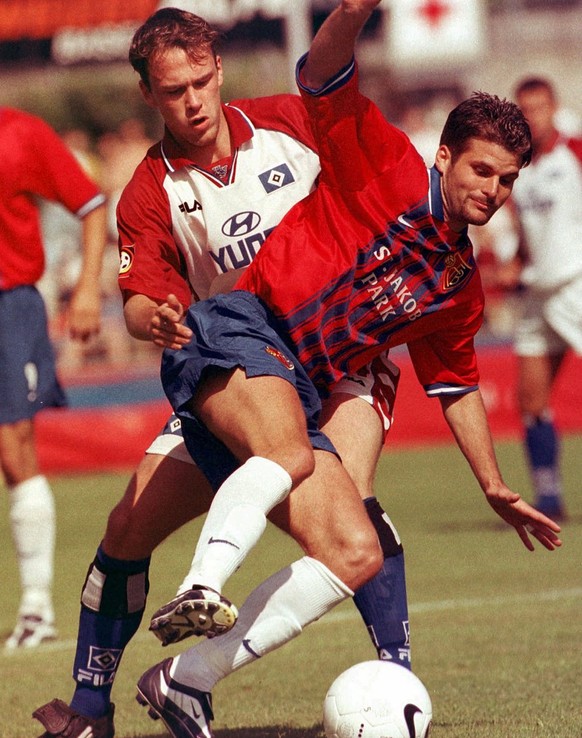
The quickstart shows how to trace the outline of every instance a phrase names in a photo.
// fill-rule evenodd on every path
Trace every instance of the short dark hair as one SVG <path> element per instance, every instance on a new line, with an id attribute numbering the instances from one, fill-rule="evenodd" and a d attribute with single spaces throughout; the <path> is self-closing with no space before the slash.
<path id="1" fill-rule="evenodd" d="M 542 90 L 546 91 L 552 100 L 556 100 L 556 94 L 554 86 L 548 79 L 537 76 L 531 76 L 521 80 L 516 86 L 515 91 L 515 96 L 516 98 L 525 93 Z"/>
<path id="2" fill-rule="evenodd" d="M 484 92 L 474 92 L 470 97 L 462 102 L 450 112 L 441 134 L 440 145 L 446 145 L 450 150 L 453 157 L 460 155 L 467 149 L 471 139 L 478 139 L 493 142 L 518 155 L 521 159 L 521 167 L 526 166 L 531 161 L 532 149 L 530 128 L 521 110 L 515 103 Z"/>
<path id="3" fill-rule="evenodd" d="M 218 43 L 221 37 L 220 33 L 214 29 L 202 18 L 194 14 L 175 8 L 162 8 L 153 14 L 135 31 L 129 50 L 129 60 L 134 70 L 138 72 L 143 83 L 149 88 L 150 84 L 149 73 L 149 63 L 152 58 L 163 53 L 169 49 L 177 47 L 183 49 L 191 60 L 196 62 L 201 60 L 208 53 L 216 56 Z"/>

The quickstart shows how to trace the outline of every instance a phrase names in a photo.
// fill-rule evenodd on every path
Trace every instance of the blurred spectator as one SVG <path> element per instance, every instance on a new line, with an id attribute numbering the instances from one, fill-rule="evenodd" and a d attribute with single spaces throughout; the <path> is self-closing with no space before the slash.
<path id="1" fill-rule="evenodd" d="M 107 243 L 104 255 L 101 283 L 102 317 L 103 330 L 83 343 L 71 340 L 67 330 L 67 309 L 82 267 L 81 234 L 81 223 L 59 204 L 46 201 L 41 202 L 41 222 L 47 262 L 45 274 L 38 285 L 46 302 L 50 319 L 51 337 L 57 353 L 57 364 L 63 372 L 78 372 L 81 368 L 96 364 L 120 367 L 142 360 L 146 362 L 159 360 L 159 352 L 150 344 L 145 345 L 129 336 L 125 327 L 122 304 L 117 285 L 119 262 L 115 216 L 115 208 L 119 194 L 152 142 L 145 135 L 143 123 L 133 118 L 121 123 L 117 130 L 102 135 L 97 143 L 97 153 L 92 150 L 90 138 L 86 132 L 79 129 L 64 132 L 61 137 L 88 174 L 99 182 L 108 199 L 107 208 Z"/>
<path id="2" fill-rule="evenodd" d="M 22 591 L 16 626 L 5 644 L 6 649 L 28 648 L 55 637 L 52 585 L 55 526 L 54 501 L 48 481 L 39 471 L 34 436 L 34 416 L 43 408 L 65 405 L 65 397 L 57 378 L 43 300 L 35 285 L 42 275 L 45 265 L 39 218 L 38 197 L 57 201 L 82 221 L 83 263 L 68 309 L 68 326 L 72 337 L 84 341 L 100 330 L 100 298 L 99 283 L 105 239 L 105 198 L 55 132 L 39 118 L 14 109 L 0 108 L 0 117 L 0 324 L 0 465 L 10 495 L 10 521 L 19 567 Z"/>
<path id="3" fill-rule="evenodd" d="M 525 442 L 537 507 L 555 519 L 565 516 L 559 460 L 559 435 L 551 410 L 551 394 L 561 366 L 570 348 L 582 355 L 582 139 L 568 138 L 558 130 L 555 120 L 558 104 L 553 84 L 546 79 L 533 77 L 521 81 L 516 87 L 516 100 L 527 117 L 532 133 L 534 155 L 531 165 L 522 171 L 514 189 L 514 199 L 517 206 L 522 236 L 518 254 L 522 268 L 521 280 L 525 288 L 522 314 L 516 332 L 515 348 L 518 358 L 518 401 L 524 424 Z"/>
<path id="4" fill-rule="evenodd" d="M 520 270 L 516 262 L 518 247 L 518 229 L 515 210 L 512 202 L 508 201 L 504 208 L 500 209 L 485 226 L 478 228 L 469 227 L 470 237 L 474 245 L 476 258 L 480 271 L 485 297 L 484 325 L 480 332 L 481 336 L 498 341 L 509 340 L 513 338 L 519 310 L 519 274 Z"/>
<path id="5" fill-rule="evenodd" d="M 120 124 L 115 132 L 111 132 L 103 135 L 98 142 L 99 151 L 102 161 L 102 171 L 101 184 L 108 198 L 108 224 L 111 237 L 117 244 L 117 228 L 115 211 L 122 191 L 131 178 L 137 166 L 144 157 L 147 151 L 155 142 L 146 135 L 145 127 L 142 121 L 136 118 L 130 118 Z"/>

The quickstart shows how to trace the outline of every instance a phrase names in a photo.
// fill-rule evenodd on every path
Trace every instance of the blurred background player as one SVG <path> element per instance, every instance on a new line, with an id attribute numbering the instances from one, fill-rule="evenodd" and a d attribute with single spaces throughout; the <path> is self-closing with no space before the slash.
<path id="1" fill-rule="evenodd" d="M 2 256 L 0 269 L 0 465 L 10 497 L 10 521 L 19 567 L 22 591 L 16 626 L 4 646 L 8 649 L 35 646 L 56 636 L 52 598 L 53 559 L 55 536 L 55 513 L 53 496 L 47 480 L 40 472 L 36 453 L 33 418 L 40 409 L 66 405 L 66 399 L 56 376 L 53 352 L 49 338 L 44 302 L 35 286 L 44 271 L 44 251 L 40 233 L 38 196 L 58 202 L 83 221 L 83 266 L 72 297 L 68 318 L 71 337 L 84 341 L 100 330 L 100 273 L 105 240 L 105 199 L 95 183 L 86 175 L 68 148 L 48 125 L 39 118 L 15 109 L 0 108 L 0 244 Z"/>
<path id="2" fill-rule="evenodd" d="M 560 453 L 559 431 L 554 421 L 551 406 L 551 394 L 561 366 L 570 348 L 582 355 L 582 139 L 569 138 L 561 133 L 556 126 L 558 102 L 553 85 L 546 78 L 530 77 L 520 82 L 515 89 L 515 99 L 527 118 L 532 132 L 533 158 L 530 166 L 522 172 L 512 194 L 518 210 L 521 240 L 518 257 L 522 267 L 521 274 L 523 309 L 516 331 L 515 348 L 518 358 L 518 402 L 524 425 L 525 443 L 537 508 L 555 519 L 564 518 L 566 514 L 560 472 Z"/>

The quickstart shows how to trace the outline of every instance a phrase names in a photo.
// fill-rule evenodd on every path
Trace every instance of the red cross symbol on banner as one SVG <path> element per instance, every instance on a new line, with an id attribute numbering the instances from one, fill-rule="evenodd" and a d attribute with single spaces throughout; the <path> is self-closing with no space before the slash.
<path id="1" fill-rule="evenodd" d="M 427 0 L 423 4 L 419 5 L 418 12 L 428 23 L 431 27 L 435 28 L 439 26 L 441 22 L 450 11 L 450 7 L 448 3 L 437 0 Z"/>

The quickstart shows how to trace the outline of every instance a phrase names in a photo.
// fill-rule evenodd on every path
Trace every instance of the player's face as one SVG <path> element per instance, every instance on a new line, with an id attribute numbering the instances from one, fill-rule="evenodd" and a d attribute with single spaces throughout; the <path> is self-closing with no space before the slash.
<path id="1" fill-rule="evenodd" d="M 219 151 L 220 147 L 228 137 L 228 130 L 222 114 L 220 90 L 223 80 L 221 60 L 210 53 L 203 57 L 200 63 L 193 62 L 182 48 L 173 48 L 150 61 L 149 71 L 150 87 L 141 82 L 140 88 L 147 104 L 160 112 L 168 129 L 193 160 L 201 164 L 211 163 L 213 159 L 227 155 L 230 151 Z"/>
<path id="2" fill-rule="evenodd" d="M 521 93 L 518 97 L 517 102 L 527 120 L 531 130 L 533 147 L 537 149 L 543 148 L 545 143 L 553 138 L 555 132 L 554 117 L 556 113 L 556 104 L 553 97 L 547 89 L 543 88 L 539 88 Z"/>
<path id="3" fill-rule="evenodd" d="M 454 230 L 460 231 L 468 225 L 484 225 L 509 197 L 520 170 L 520 158 L 500 145 L 480 139 L 471 139 L 468 147 L 462 154 L 452 157 L 448 146 L 439 146 L 436 157 L 436 166 L 441 175 L 441 188 L 444 206 L 445 219 Z"/>

